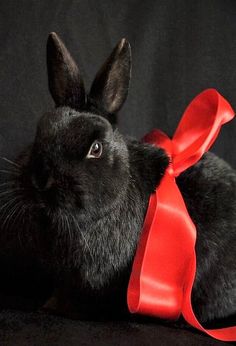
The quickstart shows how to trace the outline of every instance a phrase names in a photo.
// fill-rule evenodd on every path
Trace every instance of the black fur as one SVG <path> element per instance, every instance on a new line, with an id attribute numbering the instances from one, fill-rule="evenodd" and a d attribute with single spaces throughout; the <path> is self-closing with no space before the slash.
<path id="1" fill-rule="evenodd" d="M 54 279 L 54 298 L 47 304 L 46 308 L 55 308 L 57 312 L 68 310 L 72 312 L 82 311 L 84 304 L 86 311 L 91 304 L 100 312 L 100 304 L 106 305 L 107 310 L 126 309 L 126 291 L 132 263 L 143 223 L 150 195 L 157 187 L 169 163 L 169 159 L 162 149 L 122 136 L 115 126 L 115 114 L 125 101 L 130 77 L 130 49 L 127 41 L 122 40 L 99 72 L 85 103 L 82 78 L 77 76 L 77 83 L 72 82 L 69 53 L 57 36 L 53 33 L 48 42 L 49 80 L 50 90 L 56 102 L 57 109 L 44 115 L 39 122 L 34 143 L 16 160 L 15 173 L 3 180 L 10 192 L 2 191 L 0 195 L 2 206 L 0 210 L 1 225 L 0 256 L 7 256 L 6 248 L 18 254 L 18 259 L 23 251 L 26 258 L 30 254 Z M 204 156 L 202 160 L 179 177 L 177 182 L 183 194 L 189 211 L 197 227 L 198 234 L 197 245 L 197 273 L 193 293 L 193 302 L 197 315 L 204 322 L 234 315 L 236 311 L 236 265 L 235 261 L 236 249 L 236 173 L 223 161 L 209 153 Z M 103 153 L 100 159 L 89 159 L 85 157 L 95 139 L 103 143 Z M 58 66 L 59 56 L 59 67 L 51 70 L 54 63 Z M 60 66 L 63 61 L 63 70 Z"/>
<path id="2" fill-rule="evenodd" d="M 55 102 L 56 106 L 68 106 L 72 107 L 76 109 L 82 109 L 85 104 L 85 92 L 83 82 L 81 78 L 79 69 L 75 62 L 61 40 L 55 33 L 50 33 L 47 44 L 47 61 L 49 89 Z"/>

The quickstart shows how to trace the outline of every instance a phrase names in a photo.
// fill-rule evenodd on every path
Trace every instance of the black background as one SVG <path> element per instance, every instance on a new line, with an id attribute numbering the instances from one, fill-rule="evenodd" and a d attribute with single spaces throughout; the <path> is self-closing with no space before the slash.
<path id="1" fill-rule="evenodd" d="M 214 87 L 225 96 L 236 110 L 236 0 L 92 0 L 10 1 L 0 1 L 0 155 L 12 158 L 28 143 L 33 140 L 37 121 L 40 116 L 53 105 L 47 86 L 46 59 L 46 42 L 49 31 L 56 31 L 62 38 L 78 63 L 88 89 L 99 68 L 119 39 L 125 37 L 131 42 L 133 58 L 132 81 L 128 99 L 119 116 L 121 132 L 140 137 L 155 126 L 172 135 L 183 112 L 188 104 L 198 93 L 207 88 Z M 0 312 L 0 341 L 6 345 L 61 345 L 70 344 L 77 345 L 79 341 L 84 345 L 96 344 L 103 345 L 140 345 L 217 345 L 221 343 L 207 337 L 186 331 L 149 325 L 135 324 L 125 322 L 121 324 L 101 324 L 55 319 L 34 313 L 29 315 L 18 312 Z M 236 167 L 236 159 L 234 151 L 236 128 L 234 121 L 224 127 L 213 149 L 218 154 Z"/>
<path id="2" fill-rule="evenodd" d="M 119 120 L 121 132 L 140 137 L 155 126 L 171 135 L 188 103 L 202 90 L 211 87 L 218 89 L 231 103 L 236 110 L 236 0 L 228 0 L 125 0 L 103 0 L 69 1 L 63 0 L 35 1 L 0 1 L 0 155 L 12 158 L 28 143 L 33 140 L 37 119 L 53 105 L 47 86 L 46 60 L 45 51 L 47 36 L 50 31 L 56 31 L 62 38 L 78 63 L 88 90 L 97 71 L 119 39 L 125 37 L 131 42 L 133 56 L 133 66 L 131 87 L 128 99 L 120 114 Z M 236 127 L 234 122 L 225 126 L 213 149 L 217 153 L 236 167 L 236 161 L 234 150 Z"/>

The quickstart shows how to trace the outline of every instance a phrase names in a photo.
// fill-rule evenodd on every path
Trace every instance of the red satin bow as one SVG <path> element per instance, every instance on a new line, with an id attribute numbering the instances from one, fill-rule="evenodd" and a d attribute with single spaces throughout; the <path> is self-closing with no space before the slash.
<path id="1" fill-rule="evenodd" d="M 195 251 L 196 229 L 189 215 L 180 191 L 175 181 L 175 177 L 198 161 L 214 142 L 223 124 L 231 120 L 234 116 L 234 112 L 228 102 L 214 89 L 208 89 L 197 96 L 186 109 L 172 140 L 159 130 L 154 130 L 145 137 L 144 141 L 155 145 L 164 148 L 170 157 L 172 163 L 168 168 L 160 184 L 155 193 L 151 195 L 148 209 L 134 261 L 127 294 L 127 299 L 130 312 L 150 315 L 165 319 L 177 319 L 181 313 L 189 324 L 215 338 L 224 341 L 236 341 L 236 326 L 226 328 L 210 330 L 203 328 L 196 318 L 191 305 L 191 294 L 196 272 L 196 258 Z"/>

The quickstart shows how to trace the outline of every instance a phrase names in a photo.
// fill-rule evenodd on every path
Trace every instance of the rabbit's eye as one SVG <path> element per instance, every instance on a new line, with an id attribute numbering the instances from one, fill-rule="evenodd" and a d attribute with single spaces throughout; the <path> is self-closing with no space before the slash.
<path id="1" fill-rule="evenodd" d="M 91 146 L 88 153 L 86 157 L 89 158 L 99 158 L 101 156 L 103 148 L 101 143 L 99 141 L 95 141 Z"/>

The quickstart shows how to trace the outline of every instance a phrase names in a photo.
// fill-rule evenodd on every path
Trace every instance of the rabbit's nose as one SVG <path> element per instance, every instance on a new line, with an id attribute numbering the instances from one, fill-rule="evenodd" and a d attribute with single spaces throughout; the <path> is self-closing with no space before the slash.
<path id="1" fill-rule="evenodd" d="M 32 176 L 32 183 L 34 187 L 41 191 L 45 191 L 48 190 L 54 185 L 55 181 L 52 175 L 45 175 L 35 174 L 33 175 Z"/>

